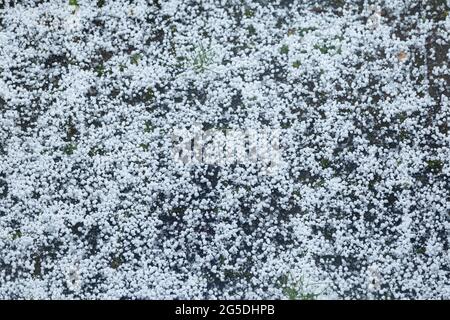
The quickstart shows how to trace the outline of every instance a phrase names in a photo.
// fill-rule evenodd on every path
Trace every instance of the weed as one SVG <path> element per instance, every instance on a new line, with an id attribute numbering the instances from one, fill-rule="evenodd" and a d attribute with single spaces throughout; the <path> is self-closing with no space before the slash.
<path id="1" fill-rule="evenodd" d="M 146 121 L 144 125 L 144 131 L 145 133 L 149 133 L 153 131 L 154 129 L 154 128 L 150 121 Z"/>
<path id="2" fill-rule="evenodd" d="M 144 151 L 148 151 L 149 149 L 149 144 L 142 143 L 139 145 Z"/>
<path id="3" fill-rule="evenodd" d="M 112 259 L 110 264 L 111 268 L 116 269 L 118 269 L 123 263 L 121 258 L 117 256 L 114 256 Z"/>
<path id="4" fill-rule="evenodd" d="M 138 65 L 140 61 L 142 58 L 141 54 L 137 53 L 135 54 L 133 54 L 130 58 L 130 60 L 131 64 Z"/>
<path id="5" fill-rule="evenodd" d="M 443 167 L 443 162 L 437 159 L 433 159 L 435 160 L 431 160 L 427 161 L 427 166 L 432 172 L 437 173 L 441 172 Z"/>
<path id="6" fill-rule="evenodd" d="M 330 165 L 330 161 L 328 159 L 324 158 L 322 159 L 321 159 L 320 163 L 322 167 L 323 168 L 325 169 L 329 167 Z"/>
<path id="7" fill-rule="evenodd" d="M 301 37 L 303 37 L 308 33 L 312 32 L 316 30 L 316 28 L 312 27 L 308 27 L 304 28 L 300 28 L 298 32 Z"/>
<path id="8" fill-rule="evenodd" d="M 101 77 L 105 72 L 105 68 L 103 64 L 104 63 L 102 63 L 98 64 L 95 68 L 95 70 L 98 76 Z"/>
<path id="9" fill-rule="evenodd" d="M 416 248 L 415 252 L 417 253 L 415 254 L 426 254 L 426 248 L 424 247 L 420 247 Z"/>
<path id="10" fill-rule="evenodd" d="M 400 141 L 405 141 L 408 137 L 409 135 L 407 131 L 405 130 L 401 130 L 400 133 L 399 137 Z"/>
<path id="11" fill-rule="evenodd" d="M 12 239 L 15 240 L 22 237 L 22 233 L 21 230 L 17 230 L 13 232 L 12 235 Z"/>
<path id="12" fill-rule="evenodd" d="M 66 145 L 64 149 L 64 153 L 68 155 L 72 155 L 75 151 L 77 148 L 76 144 L 71 143 L 67 145 Z"/>
<path id="13" fill-rule="evenodd" d="M 292 63 L 292 67 L 297 69 L 301 66 L 301 62 L 298 60 L 297 60 Z"/>
<path id="14" fill-rule="evenodd" d="M 92 157 L 98 155 L 104 155 L 105 153 L 105 152 L 102 148 L 98 147 L 93 147 L 93 149 L 92 147 L 88 153 L 89 156 Z"/>
<path id="15" fill-rule="evenodd" d="M 249 34 L 250 35 L 254 35 L 256 34 L 256 30 L 254 26 L 253 25 L 249 25 L 247 29 Z"/>
<path id="16" fill-rule="evenodd" d="M 287 54 L 289 53 L 289 49 L 288 45 L 285 44 L 281 46 L 280 51 L 281 54 Z"/>
<path id="17" fill-rule="evenodd" d="M 41 258 L 39 254 L 35 254 L 33 259 L 34 261 L 34 263 L 33 278 L 38 278 L 42 276 L 42 263 Z"/>
<path id="18" fill-rule="evenodd" d="M 153 100 L 155 96 L 154 93 L 153 89 L 150 87 L 148 87 L 145 92 L 145 96 L 144 97 L 145 101 L 148 101 L 146 102 Z"/>
<path id="19" fill-rule="evenodd" d="M 245 17 L 250 18 L 254 16 L 254 11 L 248 8 L 247 8 L 244 13 Z"/>
<path id="20" fill-rule="evenodd" d="M 320 54 L 326 54 L 333 48 L 334 48 L 333 46 L 329 46 L 316 44 L 315 46 L 314 44 L 314 49 L 318 50 L 322 53 Z"/>
<path id="21" fill-rule="evenodd" d="M 307 292 L 306 287 L 303 276 L 299 281 L 293 281 L 289 275 L 282 275 L 278 280 L 278 284 L 281 288 L 284 295 L 290 300 L 315 300 L 321 293 Z"/>

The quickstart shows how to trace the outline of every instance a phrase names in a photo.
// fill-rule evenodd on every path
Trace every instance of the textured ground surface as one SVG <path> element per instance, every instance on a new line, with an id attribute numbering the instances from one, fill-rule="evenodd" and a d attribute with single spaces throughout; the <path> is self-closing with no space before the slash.
<path id="1" fill-rule="evenodd" d="M 0 299 L 9 298 L 255 298 L 408 298 L 450 298 L 449 262 L 450 90 L 449 49 L 450 3 L 441 0 L 335 1 L 101 1 L 5 1 L 0 6 Z M 172 128 L 190 128 L 195 123 L 203 129 L 279 129 L 283 164 L 273 174 L 264 174 L 264 163 L 183 165 L 173 160 Z"/>

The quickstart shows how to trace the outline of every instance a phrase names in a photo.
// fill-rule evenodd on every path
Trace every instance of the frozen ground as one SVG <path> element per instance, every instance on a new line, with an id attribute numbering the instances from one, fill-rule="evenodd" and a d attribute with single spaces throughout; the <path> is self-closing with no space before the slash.
<path id="1" fill-rule="evenodd" d="M 237 298 L 450 299 L 449 274 L 450 77 L 449 62 L 450 3 L 442 0 L 351 1 L 347 0 L 309 1 L 220 1 L 0 0 L 0 299 L 31 298 L 106 298 L 110 299 Z M 176 161 L 177 140 L 172 139 L 174 129 L 223 132 L 278 132 L 281 161 L 268 173 L 265 161 L 238 162 Z"/>

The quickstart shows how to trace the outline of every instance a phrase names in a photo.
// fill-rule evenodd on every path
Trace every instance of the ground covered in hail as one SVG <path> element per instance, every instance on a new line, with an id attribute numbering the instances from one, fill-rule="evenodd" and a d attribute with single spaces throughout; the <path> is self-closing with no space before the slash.
<path id="1" fill-rule="evenodd" d="M 3 0 L 0 9 L 0 299 L 46 298 L 169 299 L 173 298 L 312 299 L 331 298 L 354 299 L 450 299 L 449 229 L 450 1 L 443 0 L 352 1 L 348 0 L 307 1 L 177 0 L 164 1 L 86 0 Z"/>

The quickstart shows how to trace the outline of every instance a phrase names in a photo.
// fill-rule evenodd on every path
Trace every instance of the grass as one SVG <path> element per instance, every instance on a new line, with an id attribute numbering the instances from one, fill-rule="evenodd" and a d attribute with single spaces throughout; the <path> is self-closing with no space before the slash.
<path id="1" fill-rule="evenodd" d="M 79 6 L 77 0 L 69 0 L 69 5 L 74 6 Z"/>
<path id="2" fill-rule="evenodd" d="M 198 72 L 203 72 L 208 69 L 208 64 L 209 66 L 212 62 L 212 54 L 210 49 L 206 49 L 203 45 L 199 45 L 197 49 L 192 63 L 193 63 L 194 70 Z"/>
<path id="3" fill-rule="evenodd" d="M 303 277 L 297 281 L 293 281 L 289 275 L 284 275 L 279 278 L 278 283 L 281 288 L 284 295 L 290 300 L 315 300 L 321 293 L 316 293 L 306 290 L 306 286 Z"/>

